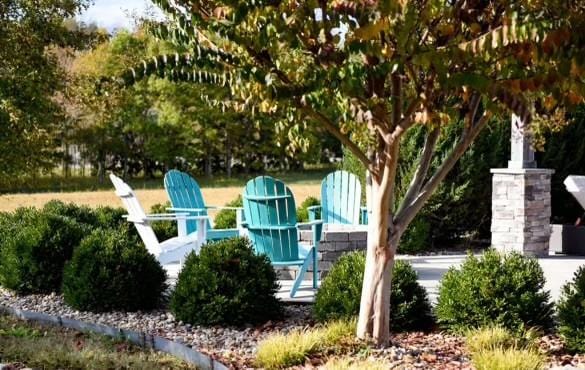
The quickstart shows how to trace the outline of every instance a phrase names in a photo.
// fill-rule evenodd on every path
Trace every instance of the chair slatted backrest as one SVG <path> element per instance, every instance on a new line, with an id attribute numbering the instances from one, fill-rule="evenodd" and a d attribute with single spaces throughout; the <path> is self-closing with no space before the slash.
<path id="1" fill-rule="evenodd" d="M 243 198 L 244 214 L 250 239 L 257 253 L 268 255 L 272 262 L 298 261 L 299 257 L 296 212 L 294 197 L 290 189 L 281 181 L 268 176 L 260 176 L 248 181 L 244 189 Z"/>
<path id="2" fill-rule="evenodd" d="M 148 251 L 156 256 L 160 254 L 161 250 L 159 241 L 151 227 L 146 220 L 146 215 L 133 190 L 121 179 L 113 174 L 110 174 L 110 179 L 116 190 L 116 195 L 120 197 L 128 213 L 128 220 L 134 223 L 135 226 Z"/>
<path id="3" fill-rule="evenodd" d="M 176 170 L 170 170 L 165 174 L 164 185 L 173 208 L 199 208 L 203 210 L 190 212 L 189 215 L 194 216 L 208 216 L 201 190 L 197 182 L 189 175 L 183 172 Z M 187 220 L 187 234 L 194 233 L 197 229 L 197 222 L 194 220 Z M 207 230 L 211 228 L 209 221 L 207 221 Z"/>
<path id="4" fill-rule="evenodd" d="M 328 174 L 322 182 L 321 191 L 321 205 L 322 219 L 324 223 L 335 224 L 359 224 L 361 195 L 361 186 L 357 177 L 349 172 L 343 171 L 337 171 Z"/>

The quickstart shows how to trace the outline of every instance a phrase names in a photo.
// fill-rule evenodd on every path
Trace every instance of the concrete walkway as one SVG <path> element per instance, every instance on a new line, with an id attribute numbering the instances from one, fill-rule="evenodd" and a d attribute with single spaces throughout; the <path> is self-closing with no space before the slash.
<path id="1" fill-rule="evenodd" d="M 437 256 L 398 256 L 399 259 L 407 260 L 411 263 L 418 274 L 421 285 L 426 288 L 432 303 L 436 302 L 438 291 L 439 282 L 450 267 L 459 267 L 467 255 L 439 255 Z M 551 256 L 537 259 L 543 269 L 546 280 L 545 288 L 551 292 L 551 298 L 555 301 L 559 298 L 561 291 L 561 287 L 568 281 L 572 279 L 575 272 L 580 266 L 585 265 L 585 257 L 577 256 L 571 256 L 551 255 Z M 314 291 L 311 287 L 311 281 L 304 281 L 295 298 L 290 298 L 289 294 L 293 282 L 289 280 L 280 280 L 281 289 L 276 295 L 285 302 L 296 303 L 311 303 L 314 299 Z M 178 265 L 167 265 L 165 267 L 169 273 L 171 283 L 173 283 L 178 273 Z"/>

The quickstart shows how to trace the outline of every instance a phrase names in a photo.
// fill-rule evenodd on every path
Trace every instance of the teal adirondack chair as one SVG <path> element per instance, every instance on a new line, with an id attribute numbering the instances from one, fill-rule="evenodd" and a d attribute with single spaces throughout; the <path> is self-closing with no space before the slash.
<path id="1" fill-rule="evenodd" d="M 358 178 L 354 175 L 345 171 L 336 171 L 327 175 L 322 182 L 321 187 L 321 205 L 317 206 L 312 206 L 308 208 L 309 218 L 311 221 L 319 218 L 319 212 L 324 224 L 351 224 L 356 225 L 360 223 L 360 214 L 361 216 L 362 224 L 367 224 L 367 212 L 365 207 L 360 207 L 361 197 L 361 186 Z"/>
<path id="2" fill-rule="evenodd" d="M 298 266 L 300 269 L 289 296 L 294 297 L 310 264 L 313 264 L 313 288 L 317 289 L 317 254 L 322 224 L 320 220 L 302 224 L 312 226 L 313 232 L 313 246 L 299 242 L 299 231 L 296 216 L 295 200 L 291 191 L 283 182 L 268 176 L 260 176 L 247 182 L 243 194 L 244 216 L 246 222 L 242 225 L 248 229 L 248 235 L 257 253 L 266 254 L 274 266 Z"/>
<path id="3" fill-rule="evenodd" d="M 181 213 L 186 212 L 190 215 L 195 216 L 208 216 L 208 210 L 213 209 L 229 209 L 237 212 L 239 222 L 238 225 L 241 225 L 241 215 L 242 209 L 238 207 L 226 207 L 206 206 L 199 185 L 192 177 L 187 174 L 177 170 L 170 170 L 165 174 L 164 185 L 172 206 L 168 210 Z M 214 229 L 209 219 L 206 224 L 207 230 L 207 240 L 219 240 L 238 236 L 242 228 L 230 229 Z M 192 233 L 196 231 L 198 223 L 193 221 L 187 221 L 187 233 Z"/>

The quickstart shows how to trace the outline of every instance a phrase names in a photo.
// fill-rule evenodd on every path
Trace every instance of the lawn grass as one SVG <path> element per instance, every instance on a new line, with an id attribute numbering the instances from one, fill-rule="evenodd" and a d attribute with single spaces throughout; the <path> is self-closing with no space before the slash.
<path id="1" fill-rule="evenodd" d="M 64 177 L 55 175 L 47 175 L 11 180 L 0 184 L 0 194 L 56 192 L 79 192 L 103 190 L 110 190 L 112 186 L 107 176 L 103 183 L 99 183 L 97 177 L 83 176 Z M 295 171 L 270 172 L 266 174 L 280 179 L 287 183 L 306 184 L 320 183 L 329 172 L 334 171 L 336 167 L 329 166 Z M 194 175 L 201 187 L 215 188 L 243 186 L 248 180 L 260 174 L 237 174 L 229 178 L 222 174 L 211 177 L 200 175 Z M 161 189 L 163 185 L 163 175 L 159 174 L 156 178 L 146 179 L 141 177 L 129 179 L 128 183 L 135 189 Z"/>
<path id="2" fill-rule="evenodd" d="M 355 320 L 343 320 L 328 323 L 323 326 L 304 330 L 300 329 L 294 330 L 286 334 L 273 334 L 260 342 L 257 349 L 256 362 L 259 367 L 270 369 L 278 369 L 303 364 L 308 356 L 317 352 L 329 349 L 349 341 L 353 341 L 356 323 Z"/>
<path id="3" fill-rule="evenodd" d="M 50 200 L 55 199 L 92 207 L 103 206 L 122 206 L 120 199 L 114 194 L 113 187 L 109 180 L 102 186 L 96 186 L 92 188 L 83 183 L 87 182 L 87 178 L 83 178 L 79 186 L 65 185 L 52 192 L 44 191 L 48 188 L 44 186 L 38 186 L 35 192 L 28 193 L 16 192 L 0 195 L 0 211 L 12 211 L 19 207 L 41 207 Z M 202 188 L 203 195 L 207 204 L 220 206 L 224 205 L 238 196 L 249 177 L 236 177 L 230 179 L 220 178 L 209 180 L 197 178 Z M 290 186 L 295 196 L 298 205 L 309 196 L 320 197 L 320 182 L 329 170 L 311 170 L 298 173 L 274 174 Z M 148 211 L 152 205 L 166 202 L 168 198 L 163 188 L 163 178 L 153 180 L 139 180 L 129 181 L 130 185 L 134 188 L 143 207 Z M 96 179 L 91 180 L 97 184 Z"/>
<path id="4" fill-rule="evenodd" d="M 55 369 L 197 369 L 195 367 L 168 355 L 147 349 L 142 349 L 125 342 L 94 334 L 82 333 L 66 329 L 38 325 L 22 321 L 5 315 L 0 315 L 0 363 L 23 363 L 29 367 L 48 370 Z"/>

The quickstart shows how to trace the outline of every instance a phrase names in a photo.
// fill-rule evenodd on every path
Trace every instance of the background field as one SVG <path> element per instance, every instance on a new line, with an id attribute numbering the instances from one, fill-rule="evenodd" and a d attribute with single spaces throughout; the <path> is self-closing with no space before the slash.
<path id="1" fill-rule="evenodd" d="M 55 199 L 93 207 L 102 206 L 123 206 L 120 200 L 114 193 L 113 187 L 109 182 L 98 187 L 89 179 L 77 180 L 69 180 L 61 186 L 57 184 L 46 185 L 47 181 L 39 182 L 37 189 L 23 189 L 27 193 L 14 192 L 0 195 L 0 211 L 12 211 L 19 207 L 41 207 L 50 200 Z M 235 198 L 240 194 L 247 180 L 243 178 L 226 179 L 218 178 L 214 180 L 197 179 L 202 186 L 203 197 L 208 205 L 224 205 Z M 292 188 L 298 206 L 309 195 L 320 199 L 320 182 L 328 171 L 306 171 L 301 173 L 280 174 L 280 178 Z M 130 182 L 145 209 L 149 210 L 152 205 L 166 202 L 168 198 L 163 188 L 163 179 L 145 181 L 135 180 Z M 64 191 L 46 191 L 51 189 L 64 189 Z"/>

